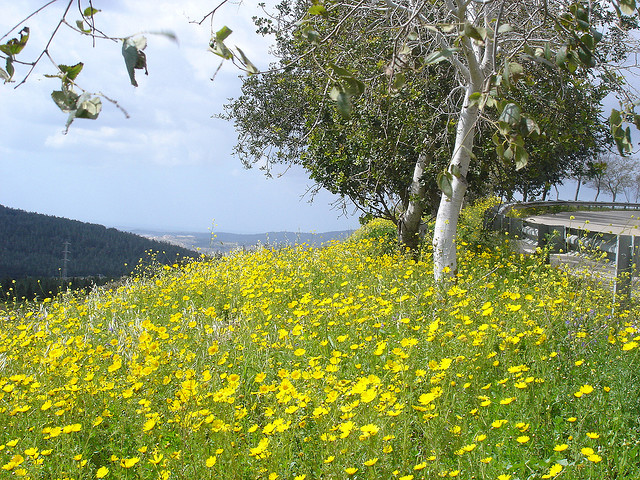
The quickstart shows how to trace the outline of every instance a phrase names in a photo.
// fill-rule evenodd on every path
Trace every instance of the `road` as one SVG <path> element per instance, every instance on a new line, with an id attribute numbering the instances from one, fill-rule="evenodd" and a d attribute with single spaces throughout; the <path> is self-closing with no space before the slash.
<path id="1" fill-rule="evenodd" d="M 591 211 L 563 212 L 555 214 L 548 214 L 528 217 L 524 220 L 534 223 L 543 223 L 549 225 L 556 225 L 574 228 L 578 228 L 595 232 L 640 236 L 640 210 L 614 210 L 610 211 Z"/>

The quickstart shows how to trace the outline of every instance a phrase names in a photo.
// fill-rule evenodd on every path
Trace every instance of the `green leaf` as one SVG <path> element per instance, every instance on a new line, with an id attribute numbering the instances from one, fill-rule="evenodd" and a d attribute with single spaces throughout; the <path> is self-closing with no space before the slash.
<path id="1" fill-rule="evenodd" d="M 497 32 L 498 34 L 507 33 L 515 30 L 514 29 L 510 24 L 508 24 L 504 23 L 506 24 L 501 24 Z"/>
<path id="2" fill-rule="evenodd" d="M 456 30 L 457 28 L 457 24 L 441 23 L 437 25 L 437 26 L 439 30 L 440 31 L 444 33 L 450 33 Z"/>
<path id="3" fill-rule="evenodd" d="M 440 189 L 443 193 L 443 194 L 449 198 L 452 198 L 453 194 L 453 189 L 452 182 L 453 178 L 452 174 L 448 171 L 443 171 L 445 172 L 440 172 L 437 176 L 437 184 Z"/>
<path id="4" fill-rule="evenodd" d="M 585 47 L 590 50 L 593 50 L 595 46 L 595 40 L 593 36 L 589 34 L 583 34 L 580 38 L 580 40 Z"/>
<path id="5" fill-rule="evenodd" d="M 640 115 L 634 113 L 633 116 L 633 121 L 636 128 L 640 129 Z"/>
<path id="6" fill-rule="evenodd" d="M 533 134 L 540 135 L 541 133 L 540 127 L 538 125 L 533 119 L 527 117 L 523 117 L 523 122 L 522 122 L 527 135 L 531 135 Z"/>
<path id="7" fill-rule="evenodd" d="M 232 32 L 233 31 L 226 26 L 223 26 L 221 29 L 216 32 L 216 40 L 220 42 L 224 41 Z"/>
<path id="8" fill-rule="evenodd" d="M 351 77 L 354 75 L 349 71 L 332 63 L 329 63 L 329 65 L 336 74 L 341 77 Z"/>
<path id="9" fill-rule="evenodd" d="M 463 35 L 468 37 L 478 42 L 482 43 L 486 40 L 487 34 L 487 30 L 482 27 L 477 27 L 467 22 L 465 22 L 464 26 Z"/>
<path id="10" fill-rule="evenodd" d="M 0 51 L 7 55 L 12 57 L 20 53 L 25 46 L 28 41 L 29 37 L 29 27 L 24 27 L 19 33 L 21 39 L 13 38 L 6 43 L 7 44 L 0 45 Z"/>
<path id="11" fill-rule="evenodd" d="M 509 123 L 502 121 L 498 121 L 498 129 L 500 133 L 504 136 L 508 136 L 512 129 L 512 127 Z"/>
<path id="12" fill-rule="evenodd" d="M 402 72 L 398 72 L 393 75 L 392 86 L 393 89 L 397 91 L 401 89 L 404 85 L 406 82 L 406 77 L 404 73 Z"/>
<path id="13" fill-rule="evenodd" d="M 321 15 L 326 17 L 328 14 L 327 10 L 323 5 L 319 4 L 314 4 L 316 5 L 312 5 L 307 12 L 311 15 Z"/>
<path id="14" fill-rule="evenodd" d="M 600 32 L 592 28 L 591 30 L 591 34 L 594 40 L 594 44 L 596 44 L 601 41 L 602 37 L 603 39 L 603 34 Z"/>
<path id="15" fill-rule="evenodd" d="M 583 65 L 587 67 L 592 68 L 596 66 L 596 62 L 590 50 L 584 47 L 578 49 L 578 57 Z"/>
<path id="16" fill-rule="evenodd" d="M 551 49 L 550 44 L 548 41 L 545 45 L 544 54 L 545 59 L 549 61 L 551 61 L 553 58 L 553 53 Z"/>
<path id="17" fill-rule="evenodd" d="M 338 97 L 344 91 L 339 87 L 335 86 L 330 90 L 329 95 L 329 96 L 332 100 L 337 101 Z"/>
<path id="18" fill-rule="evenodd" d="M 97 13 L 101 11 L 101 10 L 93 8 L 94 7 L 87 7 L 83 12 L 83 16 L 86 17 L 91 17 Z"/>
<path id="19" fill-rule="evenodd" d="M 302 31 L 302 35 L 309 41 L 313 44 L 318 44 L 320 36 L 318 32 L 311 27 L 307 25 Z"/>
<path id="20" fill-rule="evenodd" d="M 629 16 L 633 16 L 636 12 L 636 4 L 635 0 L 619 0 L 619 7 L 622 13 L 625 15 Z"/>
<path id="21" fill-rule="evenodd" d="M 514 153 L 514 152 L 511 145 L 511 143 L 508 148 L 505 150 L 504 151 L 502 155 L 505 160 L 510 161 L 513 159 Z"/>
<path id="22" fill-rule="evenodd" d="M 227 60 L 228 60 L 234 57 L 231 51 L 224 43 L 220 41 L 212 40 L 210 46 L 210 50 L 215 54 Z"/>
<path id="23" fill-rule="evenodd" d="M 349 96 L 344 92 L 340 92 L 337 96 L 336 100 L 337 104 L 337 110 L 345 119 L 349 119 L 351 116 L 352 108 L 352 104 Z"/>
<path id="24" fill-rule="evenodd" d="M 83 69 L 83 64 L 84 63 L 80 62 L 75 65 L 71 66 L 61 65 L 63 64 L 57 66 L 66 78 L 72 81 L 76 79 L 78 75 Z"/>
<path id="25" fill-rule="evenodd" d="M 454 53 L 460 50 L 459 48 L 446 48 L 441 50 L 435 51 L 428 55 L 425 59 L 425 64 L 429 65 L 432 64 L 438 63 L 445 60 L 450 57 Z"/>
<path id="26" fill-rule="evenodd" d="M 97 97 L 84 99 L 85 95 L 89 97 L 89 94 L 83 94 L 78 100 L 78 105 L 75 116 L 76 118 L 93 119 L 97 119 L 102 108 L 101 98 Z"/>
<path id="27" fill-rule="evenodd" d="M 137 87 L 138 85 L 135 76 L 135 69 L 144 69 L 148 76 L 148 72 L 146 62 L 146 56 L 143 51 L 146 47 L 147 43 L 145 36 L 139 37 L 128 37 L 123 40 L 122 53 L 124 58 L 127 71 L 129 73 L 131 84 Z"/>
<path id="28" fill-rule="evenodd" d="M 451 174 L 457 178 L 462 178 L 462 174 L 460 168 L 458 164 L 453 164 L 451 165 L 450 166 L 450 170 Z"/>
<path id="29" fill-rule="evenodd" d="M 557 65 L 562 67 L 565 63 L 567 59 L 567 48 L 568 47 L 564 46 L 557 51 L 555 60 Z"/>
<path id="30" fill-rule="evenodd" d="M 622 124 L 622 118 L 621 114 L 618 110 L 614 109 L 612 109 L 610 116 L 609 121 L 612 126 L 621 126 Z"/>
<path id="31" fill-rule="evenodd" d="M 91 29 L 89 28 L 85 28 L 83 20 L 77 20 L 76 22 L 76 26 L 77 26 L 79 30 L 85 33 L 91 33 Z"/>
<path id="32" fill-rule="evenodd" d="M 403 44 L 403 45 L 400 49 L 397 54 L 400 55 L 410 55 L 412 52 L 413 51 L 411 47 L 410 48 L 407 44 Z"/>
<path id="33" fill-rule="evenodd" d="M 524 148 L 520 146 L 515 146 L 514 151 L 514 157 L 516 165 L 516 170 L 519 170 L 523 168 L 527 165 L 529 158 L 528 152 Z"/>
<path id="34" fill-rule="evenodd" d="M 62 111 L 66 113 L 70 112 L 76 109 L 77 101 L 79 97 L 76 93 L 70 90 L 64 90 L 62 91 L 53 91 L 51 95 L 52 99 L 60 109 Z"/>
<path id="35" fill-rule="evenodd" d="M 473 92 L 469 97 L 469 106 L 479 106 L 481 102 L 482 96 L 481 92 Z"/>
<path id="36" fill-rule="evenodd" d="M 513 127 L 519 124 L 521 119 L 521 112 L 520 108 L 517 104 L 513 103 L 509 103 L 505 105 L 505 106 L 498 120 L 505 123 Z"/>
<path id="37" fill-rule="evenodd" d="M 243 63 L 247 69 L 248 73 L 251 74 L 255 74 L 259 73 L 259 71 L 252 62 L 248 59 L 244 53 L 240 48 L 236 46 L 236 49 L 239 53 L 241 57 Z"/>
<path id="38" fill-rule="evenodd" d="M 510 76 L 514 79 L 512 80 L 517 82 L 520 78 L 522 78 L 524 74 L 524 71 L 523 66 L 516 62 L 511 62 L 508 64 L 508 68 L 510 75 Z"/>
<path id="39" fill-rule="evenodd" d="M 358 96 L 363 94 L 365 90 L 365 84 L 361 81 L 353 77 L 343 77 L 342 79 L 346 85 L 345 92 L 350 96 Z"/>
<path id="40" fill-rule="evenodd" d="M 0 68 L 0 79 L 4 80 L 5 83 L 9 82 L 11 78 L 7 72 L 4 69 Z"/>
<path id="41" fill-rule="evenodd" d="M 13 66 L 13 61 L 12 57 L 7 57 L 6 62 L 6 71 L 10 79 L 12 78 L 15 72 L 15 68 Z"/>

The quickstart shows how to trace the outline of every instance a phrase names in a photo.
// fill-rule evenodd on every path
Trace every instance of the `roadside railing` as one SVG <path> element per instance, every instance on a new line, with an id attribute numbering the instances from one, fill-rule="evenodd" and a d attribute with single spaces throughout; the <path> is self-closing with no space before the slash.
<path id="1" fill-rule="evenodd" d="M 631 296 L 633 277 L 640 277 L 640 236 L 607 233 L 591 231 L 586 227 L 579 227 L 532 222 L 509 215 L 510 211 L 533 207 L 557 207 L 576 210 L 595 209 L 620 210 L 625 209 L 640 210 L 640 204 L 633 203 L 550 201 L 548 202 L 532 202 L 503 205 L 493 212 L 489 225 L 492 230 L 504 232 L 529 242 L 534 249 L 538 247 L 550 253 L 557 253 L 574 251 L 579 253 L 594 252 L 601 252 L 614 269 L 614 293 L 616 297 Z"/>

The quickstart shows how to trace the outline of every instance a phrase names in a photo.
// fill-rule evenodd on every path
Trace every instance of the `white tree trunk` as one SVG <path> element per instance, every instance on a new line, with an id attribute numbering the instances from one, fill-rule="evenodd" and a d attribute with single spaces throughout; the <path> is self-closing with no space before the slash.
<path id="1" fill-rule="evenodd" d="M 453 175 L 452 186 L 452 195 L 450 199 L 443 192 L 436 218 L 433 241 L 434 276 L 436 280 L 442 279 L 444 275 L 453 276 L 457 270 L 456 247 L 456 234 L 459 216 L 467 188 L 466 176 L 469 168 L 474 141 L 475 127 L 478 116 L 477 105 L 469 106 L 468 101 L 469 95 L 478 90 L 473 83 L 467 87 L 466 97 L 461 111 L 457 127 L 454 151 L 449 166 L 449 172 L 460 172 L 459 176 Z"/>
<path id="2" fill-rule="evenodd" d="M 445 276 L 454 276 L 457 271 L 456 246 L 456 234 L 460 212 L 468 185 L 466 177 L 470 164 L 477 122 L 479 114 L 477 103 L 470 104 L 470 96 L 475 93 L 482 93 L 487 78 L 493 72 L 494 66 L 495 47 L 494 40 L 488 37 L 483 47 L 474 43 L 467 37 L 462 37 L 460 41 L 461 55 L 465 60 L 464 64 L 457 60 L 452 60 L 452 64 L 457 70 L 462 86 L 465 90 L 465 96 L 458 120 L 454 148 L 448 169 L 452 176 L 452 195 L 449 199 L 443 192 L 436 218 L 433 241 L 434 277 L 438 282 Z M 483 22 L 487 28 L 496 17 L 496 11 L 502 7 L 486 2 L 476 4 L 462 0 L 447 0 L 448 7 L 461 23 Z"/>
<path id="3" fill-rule="evenodd" d="M 426 154 L 422 153 L 419 156 L 415 166 L 412 182 L 409 189 L 409 201 L 407 209 L 401 217 L 398 226 L 400 243 L 415 252 L 420 242 L 420 228 L 422 217 L 424 210 L 424 199 L 426 188 L 424 177 L 425 167 L 428 159 Z"/>

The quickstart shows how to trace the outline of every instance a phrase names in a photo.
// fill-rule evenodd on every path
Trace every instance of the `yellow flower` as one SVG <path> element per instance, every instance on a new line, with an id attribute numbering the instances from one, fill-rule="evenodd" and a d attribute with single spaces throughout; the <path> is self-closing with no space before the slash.
<path id="1" fill-rule="evenodd" d="M 593 454 L 588 456 L 587 455 L 587 459 L 592 462 L 597 463 L 601 461 L 602 459 L 601 455 Z"/>
<path id="2" fill-rule="evenodd" d="M 96 473 L 96 478 L 103 478 L 109 473 L 109 469 L 107 467 L 103 466 L 98 469 Z"/>
<path id="3" fill-rule="evenodd" d="M 548 474 L 542 475 L 542 479 L 547 479 L 552 478 L 556 476 L 561 472 L 563 468 L 561 464 L 555 463 L 550 469 Z"/>
<path id="4" fill-rule="evenodd" d="M 410 474 L 408 475 L 406 475 L 401 477 L 400 476 L 398 480 L 413 480 L 414 476 Z"/>
<path id="5" fill-rule="evenodd" d="M 498 480 L 509 480 L 511 479 L 511 475 L 507 474 L 502 474 L 498 476 Z"/>
<path id="6" fill-rule="evenodd" d="M 217 458 L 216 456 L 210 456 L 206 461 L 206 467 L 210 468 L 214 466 L 216 464 Z"/>
<path id="7" fill-rule="evenodd" d="M 516 440 L 517 442 L 522 444 L 527 443 L 530 439 L 530 437 L 525 435 L 524 436 L 520 436 L 516 438 Z"/>
<path id="8" fill-rule="evenodd" d="M 130 468 L 137 464 L 139 462 L 139 458 L 137 457 L 134 457 L 126 459 L 121 459 L 120 465 L 124 468 Z"/>
<path id="9" fill-rule="evenodd" d="M 554 451 L 559 452 L 561 452 L 567 449 L 568 447 L 568 445 L 566 444 L 559 444 L 554 447 Z"/>
<path id="10" fill-rule="evenodd" d="M 594 454 L 595 453 L 593 449 L 589 447 L 586 447 L 581 449 L 581 453 L 586 456 L 589 456 Z"/>
<path id="11" fill-rule="evenodd" d="M 586 435 L 591 439 L 597 439 L 601 436 L 598 433 L 594 432 L 587 432 Z"/>
<path id="12" fill-rule="evenodd" d="M 361 394 L 361 401 L 365 403 L 368 403 L 375 399 L 376 395 L 377 394 L 375 389 L 371 388 L 372 389 L 368 389 Z"/>
<path id="13" fill-rule="evenodd" d="M 81 424 L 76 423 L 76 424 L 67 425 L 62 428 L 62 432 L 65 433 L 77 432 L 81 430 Z"/>
<path id="14" fill-rule="evenodd" d="M 155 418 L 151 418 L 144 423 L 142 431 L 146 432 L 151 430 L 155 427 L 157 419 Z"/>
<path id="15" fill-rule="evenodd" d="M 345 467 L 345 472 L 349 475 L 354 475 L 358 470 L 357 468 L 353 467 L 347 467 L 346 469 Z"/>
<path id="16" fill-rule="evenodd" d="M 376 458 L 370 459 L 364 462 L 364 465 L 367 466 L 371 466 L 375 465 L 378 461 L 378 457 L 374 457 Z"/>

